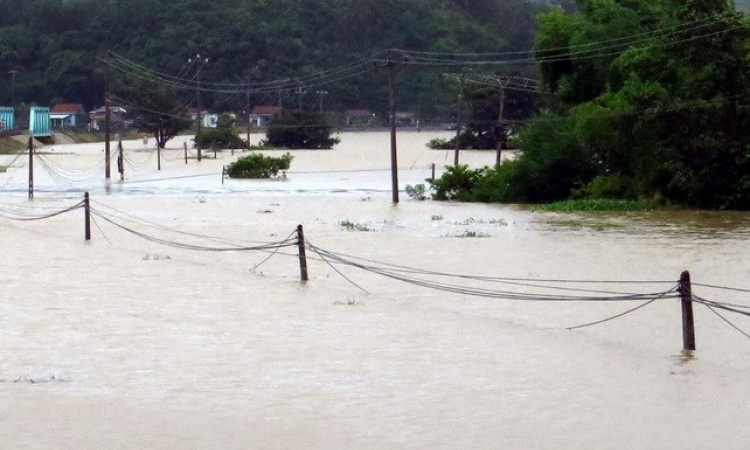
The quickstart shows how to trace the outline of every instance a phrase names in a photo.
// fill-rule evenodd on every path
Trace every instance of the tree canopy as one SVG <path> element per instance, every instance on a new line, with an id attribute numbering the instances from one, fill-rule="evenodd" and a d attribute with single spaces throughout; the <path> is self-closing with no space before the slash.
<path id="1" fill-rule="evenodd" d="M 521 132 L 519 140 L 525 156 L 518 162 L 516 182 L 526 185 L 532 178 L 541 189 L 529 187 L 521 190 L 528 201 L 556 200 L 573 195 L 664 198 L 675 203 L 712 208 L 750 208 L 750 116 L 746 100 L 750 94 L 749 75 L 750 24 L 744 14 L 736 12 L 732 3 L 726 0 L 579 0 L 577 14 L 555 9 L 540 16 L 540 28 L 535 47 L 544 83 L 552 95 L 547 114 L 540 115 Z"/>
<path id="2" fill-rule="evenodd" d="M 0 69 L 20 71 L 16 74 L 15 99 L 29 103 L 79 102 L 90 108 L 103 104 L 105 56 L 111 51 L 160 73 L 180 74 L 188 59 L 200 53 L 211 59 L 203 70 L 203 79 L 218 83 L 259 82 L 283 79 L 304 79 L 327 70 L 371 57 L 376 51 L 392 48 L 437 52 L 495 52 L 530 49 L 535 28 L 533 16 L 543 6 L 523 0 L 215 0 L 210 2 L 191 0 L 5 0 L 0 22 Z M 356 77 L 342 77 L 325 89 L 330 92 L 325 103 L 331 108 L 363 107 L 381 112 L 388 107 L 384 76 L 364 76 L 373 69 L 370 64 Z M 400 77 L 399 104 L 402 109 L 414 111 L 438 107 L 441 99 L 440 70 L 415 72 L 408 77 Z M 243 96 L 206 93 L 204 100 L 206 106 L 222 110 L 243 110 L 247 99 Z M 289 90 L 281 92 L 270 91 L 252 95 L 251 104 L 277 104 L 280 95 L 283 102 L 297 102 L 297 96 Z M 10 102 L 12 96 L 10 83 L 0 83 L 0 103 Z M 309 108 L 318 104 L 314 86 L 301 98 Z"/>

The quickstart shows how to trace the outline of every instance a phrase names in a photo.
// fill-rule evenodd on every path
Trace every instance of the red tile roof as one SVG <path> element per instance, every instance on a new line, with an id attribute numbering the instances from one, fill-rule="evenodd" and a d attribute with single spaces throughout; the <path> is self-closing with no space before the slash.
<path id="1" fill-rule="evenodd" d="M 50 112 L 59 114 L 64 113 L 72 114 L 76 114 L 84 112 L 83 106 L 81 104 L 67 103 L 60 103 L 55 105 L 54 105 Z"/>
<path id="2" fill-rule="evenodd" d="M 251 114 L 260 115 L 273 115 L 277 114 L 281 111 L 281 107 L 275 106 L 264 106 L 255 106 L 251 112 Z"/>

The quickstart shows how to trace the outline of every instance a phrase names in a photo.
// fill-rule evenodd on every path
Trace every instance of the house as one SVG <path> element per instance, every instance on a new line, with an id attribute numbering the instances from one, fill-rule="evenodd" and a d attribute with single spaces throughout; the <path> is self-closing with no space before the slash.
<path id="1" fill-rule="evenodd" d="M 7 130 L 10 130 L 14 128 L 14 122 L 15 116 L 13 107 L 0 107 L 0 132 Z"/>
<path id="2" fill-rule="evenodd" d="M 69 103 L 59 103 L 54 105 L 50 111 L 50 118 L 53 128 L 58 129 L 74 127 L 83 125 L 86 121 L 86 112 L 81 104 Z"/>
<path id="3" fill-rule="evenodd" d="M 369 110 L 365 109 L 348 109 L 344 111 L 344 114 L 346 126 L 371 126 L 375 124 L 376 115 Z"/>
<path id="4" fill-rule="evenodd" d="M 128 128 L 131 122 L 127 118 L 127 112 L 124 108 L 117 106 L 109 106 L 110 116 L 110 130 L 124 130 Z M 103 131 L 105 127 L 105 107 L 100 107 L 89 112 L 89 131 Z"/>
<path id="5" fill-rule="evenodd" d="M 414 127 L 417 121 L 415 113 L 409 112 L 395 112 L 395 121 L 398 126 L 403 126 Z"/>
<path id="6" fill-rule="evenodd" d="M 202 110 L 201 115 L 201 124 L 203 128 L 216 128 L 218 124 L 218 114 L 212 114 L 205 110 Z M 188 114 L 194 124 L 197 120 L 198 112 L 198 108 L 188 108 Z"/>
<path id="7" fill-rule="evenodd" d="M 251 111 L 249 115 L 249 121 L 259 128 L 263 127 L 276 116 L 282 112 L 282 108 L 278 106 L 259 105 L 254 107 Z"/>

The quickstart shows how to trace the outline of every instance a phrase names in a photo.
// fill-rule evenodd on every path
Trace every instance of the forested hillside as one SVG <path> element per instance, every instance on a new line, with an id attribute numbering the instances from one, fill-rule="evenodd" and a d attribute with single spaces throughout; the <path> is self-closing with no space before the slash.
<path id="1" fill-rule="evenodd" d="M 392 48 L 437 52 L 500 52 L 530 49 L 535 31 L 533 16 L 546 6 L 542 3 L 513 0 L 216 0 L 209 2 L 194 0 L 4 0 L 0 23 L 0 71 L 4 80 L 0 85 L 0 104 L 27 102 L 46 104 L 57 101 L 80 102 L 89 108 L 102 105 L 105 65 L 102 61 L 111 51 L 147 68 L 166 74 L 180 74 L 188 59 L 199 53 L 210 61 L 202 68 L 201 77 L 208 82 L 247 83 L 287 78 L 294 80 L 370 57 L 379 51 Z M 356 107 L 383 109 L 387 101 L 383 70 L 367 67 L 367 73 L 331 81 L 325 85 L 303 87 L 309 92 L 300 100 L 311 104 L 316 101 L 315 90 L 327 90 L 326 103 L 331 108 Z M 408 74 L 399 74 L 399 99 L 405 109 L 429 108 L 439 103 L 444 69 L 410 68 Z M 203 97 L 206 105 L 227 109 L 238 108 L 246 102 L 245 96 L 208 93 Z M 275 103 L 280 95 L 284 101 L 297 101 L 301 99 L 290 92 L 252 94 L 252 104 Z M 115 86 L 120 75 L 117 70 L 109 70 Z"/>

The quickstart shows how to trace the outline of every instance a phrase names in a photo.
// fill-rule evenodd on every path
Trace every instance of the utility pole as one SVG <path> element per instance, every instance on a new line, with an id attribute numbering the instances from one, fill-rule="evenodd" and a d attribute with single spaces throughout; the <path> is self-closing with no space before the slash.
<path id="1" fill-rule="evenodd" d="M 109 180 L 111 176 L 110 161 L 110 129 L 111 111 L 111 107 L 110 100 L 106 98 L 106 93 L 105 96 L 105 179 Z"/>
<path id="2" fill-rule="evenodd" d="M 202 153 L 200 141 L 201 140 L 202 120 L 202 112 L 201 89 L 202 89 L 200 77 L 203 66 L 209 62 L 208 58 L 201 57 L 198 53 L 194 59 L 188 59 L 189 63 L 197 62 L 196 77 L 196 97 L 197 103 L 196 132 L 195 141 L 197 152 L 197 159 L 200 163 L 202 159 Z"/>
<path id="3" fill-rule="evenodd" d="M 498 80 L 500 87 L 500 101 L 498 119 L 497 125 L 498 133 L 496 160 L 496 164 L 501 164 L 501 152 L 505 149 L 507 140 L 504 117 L 504 109 L 506 96 L 505 91 L 506 84 Z"/>
<path id="4" fill-rule="evenodd" d="M 8 71 L 9 74 L 11 74 L 12 80 L 12 104 L 15 115 L 15 77 L 18 72 L 18 70 L 13 69 Z"/>
<path id="5" fill-rule="evenodd" d="M 300 86 L 294 91 L 298 96 L 298 109 L 301 113 L 302 109 L 302 96 L 306 93 L 306 89 L 305 91 L 302 86 Z"/>
<path id="6" fill-rule="evenodd" d="M 396 127 L 395 94 L 394 82 L 395 76 L 394 72 L 397 62 L 392 59 L 391 51 L 389 51 L 387 60 L 383 61 L 375 61 L 375 64 L 388 69 L 389 118 L 390 132 L 390 145 L 391 167 L 392 191 L 392 200 L 394 204 L 399 204 L 399 199 L 398 172 L 397 155 Z"/>
<path id="7" fill-rule="evenodd" d="M 109 181 L 111 176 L 110 161 L 110 119 L 111 107 L 109 97 L 109 64 L 108 57 L 105 61 L 104 80 L 104 91 L 105 137 L 105 180 Z"/>
<path id="8" fill-rule="evenodd" d="M 322 115 L 323 111 L 323 100 L 324 96 L 328 94 L 328 91 L 322 90 L 316 91 L 316 94 L 320 95 L 319 96 L 319 111 Z"/>
<path id="9" fill-rule="evenodd" d="M 123 181 L 124 179 L 124 156 L 122 143 L 121 139 L 118 144 L 118 158 L 117 156 L 118 171 L 120 175 L 120 180 Z M 158 144 L 157 147 L 158 149 Z"/>
<path id="10" fill-rule="evenodd" d="M 397 162 L 397 151 L 395 109 L 395 98 L 394 77 L 395 64 L 392 60 L 389 52 L 389 57 L 387 62 L 389 86 L 389 112 L 390 134 L 391 177 L 392 179 L 392 201 L 395 205 L 399 203 L 398 173 Z"/>
<path id="11" fill-rule="evenodd" d="M 459 83 L 459 91 L 457 103 L 457 117 L 456 134 L 454 144 L 454 166 L 458 166 L 459 162 L 460 141 L 460 137 L 462 125 L 462 106 L 463 86 L 463 82 L 461 79 Z"/>
<path id="12" fill-rule="evenodd" d="M 246 93 L 247 122 L 247 143 L 248 149 L 250 146 L 251 120 L 250 117 L 251 113 L 250 108 L 250 96 L 249 87 Z"/>
<path id="13" fill-rule="evenodd" d="M 28 187 L 28 198 L 33 200 L 34 196 L 34 183 L 33 160 L 34 147 L 33 142 L 33 135 L 30 131 L 29 136 L 28 144 L 29 160 L 29 164 Z"/>

